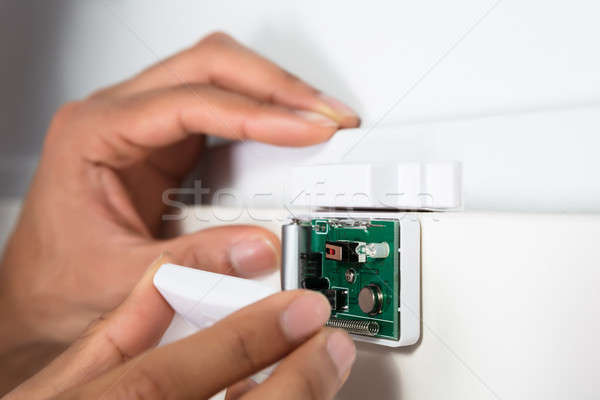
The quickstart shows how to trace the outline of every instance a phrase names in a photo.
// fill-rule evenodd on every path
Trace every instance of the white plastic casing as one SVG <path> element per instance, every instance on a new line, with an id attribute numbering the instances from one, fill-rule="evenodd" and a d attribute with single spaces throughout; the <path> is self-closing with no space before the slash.
<path id="1" fill-rule="evenodd" d="M 408 163 L 364 164 L 330 164 L 303 166 L 298 166 L 292 169 L 292 175 L 286 187 L 286 202 L 292 207 L 368 208 L 415 210 L 455 210 L 462 207 L 462 186 L 461 165 L 457 162 L 433 162 L 429 163 L 407 162 Z"/>
<path id="2" fill-rule="evenodd" d="M 398 314 L 399 313 L 400 332 L 398 341 L 351 334 L 355 340 L 373 343 L 390 347 L 397 347 L 413 345 L 419 340 L 421 333 L 421 318 L 420 283 L 421 270 L 420 266 L 421 238 L 420 224 L 416 213 L 393 211 L 328 211 L 325 210 L 293 217 L 304 221 L 317 218 L 393 219 L 398 220 L 400 228 L 399 249 L 399 271 L 400 281 Z M 286 263 L 282 266 L 285 270 Z"/>
<path id="3" fill-rule="evenodd" d="M 186 320 L 199 329 L 205 328 L 234 312 L 277 292 L 272 288 L 251 280 L 194 269 L 173 264 L 164 264 L 157 271 L 153 280 L 154 285 L 172 308 Z"/>

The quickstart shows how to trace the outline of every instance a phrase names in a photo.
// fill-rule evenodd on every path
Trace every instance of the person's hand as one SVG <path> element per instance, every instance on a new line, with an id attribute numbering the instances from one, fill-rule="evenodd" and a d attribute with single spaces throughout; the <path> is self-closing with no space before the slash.
<path id="1" fill-rule="evenodd" d="M 179 256 L 177 262 L 218 272 L 250 276 L 277 268 L 280 256 L 279 243 L 275 235 L 257 227 L 239 226 L 213 228 L 167 240 L 158 240 L 162 214 L 165 210 L 161 195 L 165 189 L 175 187 L 196 163 L 203 149 L 203 133 L 239 140 L 253 140 L 286 146 L 307 145 L 327 140 L 338 128 L 358 126 L 359 120 L 352 111 L 221 33 L 207 37 L 194 46 L 144 71 L 132 79 L 100 91 L 87 99 L 67 104 L 58 111 L 49 128 L 40 162 L 14 233 L 8 243 L 0 270 L 0 366 L 5 372 L 0 380 L 0 393 L 5 382 L 31 375 L 44 356 L 53 357 L 57 352 L 49 343 L 61 348 L 74 340 L 91 321 L 122 302 L 141 275 L 140 265 L 147 265 L 157 253 L 169 251 Z"/>
<path id="2" fill-rule="evenodd" d="M 127 299 L 115 310 L 96 321 L 73 345 L 41 371 L 8 394 L 4 400 L 79 399 L 121 399 L 125 398 L 162 399 L 205 399 L 231 385 L 226 399 L 283 399 L 292 400 L 331 399 L 347 377 L 355 358 L 355 347 L 348 335 L 340 330 L 320 329 L 330 315 L 330 304 L 321 293 L 303 290 L 282 292 L 241 310 L 214 325 L 180 341 L 150 351 L 170 322 L 173 312 L 153 286 L 152 278 L 156 270 L 167 260 L 161 256 L 147 271 Z M 280 360 L 270 377 L 258 385 L 247 377 Z"/>

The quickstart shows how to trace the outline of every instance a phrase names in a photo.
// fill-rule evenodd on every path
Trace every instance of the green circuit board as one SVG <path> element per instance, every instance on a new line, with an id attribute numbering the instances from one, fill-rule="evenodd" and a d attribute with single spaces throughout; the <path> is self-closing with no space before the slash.
<path id="1" fill-rule="evenodd" d="M 322 291 L 329 299 L 333 307 L 329 326 L 347 328 L 350 333 L 363 334 L 358 331 L 353 331 L 352 327 L 362 326 L 377 327 L 376 332 L 372 330 L 367 336 L 395 340 L 399 340 L 399 319 L 398 315 L 399 293 L 399 259 L 398 254 L 399 242 L 399 222 L 395 220 L 371 220 L 311 219 L 310 253 L 304 256 L 304 262 L 301 274 L 304 288 Z M 364 253 L 369 244 L 388 250 L 387 256 L 383 257 L 379 254 Z M 370 307 L 374 300 L 372 311 L 365 313 L 365 307 Z M 362 299 L 359 305 L 359 295 Z"/>

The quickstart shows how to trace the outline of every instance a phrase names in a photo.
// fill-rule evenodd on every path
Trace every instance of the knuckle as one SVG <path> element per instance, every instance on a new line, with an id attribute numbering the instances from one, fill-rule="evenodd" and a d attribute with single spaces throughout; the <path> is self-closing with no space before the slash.
<path id="1" fill-rule="evenodd" d="M 46 138 L 46 143 L 50 144 L 55 142 L 57 137 L 62 137 L 65 133 L 70 131 L 69 127 L 74 124 L 76 119 L 80 113 L 83 105 L 81 101 L 73 101 L 64 104 L 57 110 L 52 119 L 50 124 Z"/>
<path id="2" fill-rule="evenodd" d="M 73 118 L 77 115 L 79 110 L 81 106 L 81 101 L 73 101 L 64 104 L 57 110 L 52 120 L 52 125 L 56 125 L 63 126 L 73 120 Z"/>
<path id="3" fill-rule="evenodd" d="M 93 336 L 102 330 L 103 327 L 107 318 L 107 314 L 101 314 L 96 318 L 89 323 L 80 336 L 80 339 L 85 339 Z"/>
<path id="4" fill-rule="evenodd" d="M 197 46 L 202 47 L 217 48 L 235 42 L 235 41 L 231 36 L 224 32 L 220 31 L 216 31 L 209 34 L 202 39 L 200 41 Z"/>
<path id="5" fill-rule="evenodd" d="M 238 327 L 232 325 L 228 327 L 229 329 L 227 330 L 230 334 L 231 349 L 236 358 L 249 370 L 254 371 L 260 369 L 261 364 L 257 352 L 253 350 L 252 343 L 254 335 L 250 331 L 242 330 Z"/>

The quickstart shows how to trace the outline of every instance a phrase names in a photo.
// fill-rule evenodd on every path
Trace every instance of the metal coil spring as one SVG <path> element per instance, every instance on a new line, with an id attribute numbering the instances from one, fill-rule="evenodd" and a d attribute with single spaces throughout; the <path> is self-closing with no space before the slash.
<path id="1" fill-rule="evenodd" d="M 378 323 L 373 321 L 369 321 L 357 320 L 345 319 L 331 318 L 327 321 L 326 326 L 334 328 L 340 328 L 345 330 L 350 333 L 366 336 L 374 336 L 378 334 L 380 328 Z"/>

